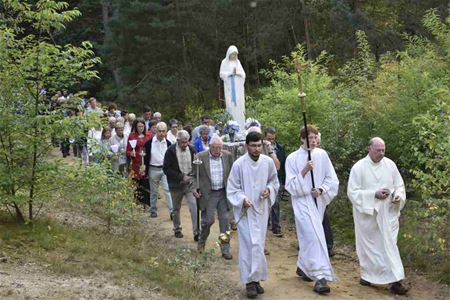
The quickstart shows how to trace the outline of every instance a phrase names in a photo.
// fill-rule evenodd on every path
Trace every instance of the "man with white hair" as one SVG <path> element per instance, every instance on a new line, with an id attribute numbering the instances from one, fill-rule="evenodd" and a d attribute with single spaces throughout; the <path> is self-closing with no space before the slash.
<path id="1" fill-rule="evenodd" d="M 149 175 L 150 189 L 150 214 L 151 218 L 155 218 L 158 216 L 157 211 L 157 202 L 159 191 L 159 185 L 161 182 L 165 194 L 166 202 L 171 220 L 173 219 L 173 209 L 172 200 L 166 176 L 163 171 L 163 167 L 164 157 L 167 150 L 172 144 L 166 139 L 167 127 L 166 123 L 160 121 L 156 126 L 156 134 L 146 142 L 145 147 L 146 154 L 144 159 L 145 161 L 146 171 Z"/>
<path id="2" fill-rule="evenodd" d="M 405 206 L 406 196 L 404 183 L 395 163 L 388 158 L 384 157 L 385 151 L 385 143 L 380 137 L 374 137 L 369 141 L 368 155 L 359 161 L 352 167 L 349 178 L 347 194 L 353 205 L 353 215 L 355 227 L 356 248 L 361 270 L 360 284 L 366 286 L 374 284 L 390 284 L 390 292 L 394 294 L 403 295 L 409 290 L 401 283 L 405 276 L 401 259 L 397 244 L 400 210 Z"/>
<path id="3" fill-rule="evenodd" d="M 161 120 L 162 116 L 160 112 L 155 112 L 153 115 L 153 121 L 154 119 L 157 123 L 161 122 Z"/>
<path id="4" fill-rule="evenodd" d="M 199 199 L 199 204 L 201 212 L 201 232 L 198 243 L 198 248 L 199 252 L 204 252 L 206 241 L 209 235 L 211 226 L 215 223 L 215 212 L 217 211 L 219 221 L 220 233 L 225 234 L 228 227 L 228 210 L 229 210 L 226 192 L 227 181 L 233 162 L 231 153 L 223 149 L 223 142 L 216 134 L 209 140 L 209 149 L 198 154 L 197 158 L 202 161 L 197 170 L 199 181 L 199 191 L 194 191 L 194 196 Z M 232 259 L 229 243 L 223 242 L 221 246 L 222 257 L 228 260 Z M 194 176 L 195 181 L 198 177 Z"/>
<path id="5" fill-rule="evenodd" d="M 191 216 L 193 232 L 195 241 L 198 241 L 199 235 L 197 224 L 197 208 L 195 198 L 193 194 L 193 165 L 195 150 L 189 143 L 190 136 L 188 132 L 184 130 L 180 130 L 177 134 L 177 143 L 170 146 L 165 153 L 163 165 L 163 171 L 167 178 L 170 191 L 172 197 L 173 209 L 173 221 L 175 237 L 179 239 L 183 237 L 180 219 L 180 210 L 183 197 L 186 198 Z"/>

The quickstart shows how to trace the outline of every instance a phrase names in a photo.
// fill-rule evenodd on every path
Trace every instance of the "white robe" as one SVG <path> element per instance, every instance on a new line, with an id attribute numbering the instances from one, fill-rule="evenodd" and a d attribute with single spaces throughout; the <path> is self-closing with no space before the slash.
<path id="1" fill-rule="evenodd" d="M 304 178 L 301 173 L 308 160 L 308 155 L 306 149 L 300 148 L 287 157 L 285 166 L 286 170 L 286 181 L 285 188 L 291 195 L 295 217 L 296 229 L 300 248 L 298 256 L 297 266 L 310 278 L 315 281 L 324 278 L 328 281 L 335 281 L 337 280 L 330 261 L 322 223 L 324 212 L 326 207 L 337 195 L 339 186 L 339 182 L 332 164 L 327 153 L 323 149 L 317 148 L 313 149 L 311 153 L 311 158 L 314 163 L 314 175 L 315 187 L 323 189 L 322 195 L 317 198 L 317 208 L 311 195 L 312 183 L 309 171 Z"/>
<path id="2" fill-rule="evenodd" d="M 227 196 L 231 204 L 233 205 L 235 220 L 240 220 L 238 224 L 239 240 L 239 261 L 241 280 L 244 284 L 254 281 L 263 281 L 267 279 L 268 269 L 264 251 L 270 207 L 274 204 L 279 186 L 276 168 L 272 159 L 264 155 L 260 155 L 258 161 L 253 161 L 251 157 L 247 154 L 235 161 L 232 167 L 229 177 L 227 187 Z M 243 203 L 245 198 L 251 201 L 254 207 L 247 209 L 246 215 L 240 219 L 243 209 Z M 260 196 L 265 189 L 270 189 L 270 194 L 269 199 L 261 199 Z"/>
<path id="3" fill-rule="evenodd" d="M 241 131 L 245 131 L 245 91 L 244 87 L 246 75 L 239 60 L 237 59 L 233 61 L 229 59 L 230 54 L 239 52 L 235 46 L 230 46 L 227 51 L 226 57 L 222 61 L 220 68 L 220 77 L 224 83 L 224 93 L 226 105 L 226 110 L 239 125 Z M 236 101 L 234 103 L 233 99 L 232 82 L 234 79 L 234 84 Z M 233 71 L 236 67 L 236 74 L 233 74 Z"/>
<path id="4" fill-rule="evenodd" d="M 406 198 L 404 183 L 395 163 L 391 160 L 385 157 L 379 163 L 374 163 L 368 155 L 353 166 L 350 173 L 347 194 L 353 205 L 353 213 L 355 228 L 356 247 L 361 269 L 361 278 L 374 284 L 387 284 L 404 279 L 404 271 L 397 243 L 400 211 L 404 206 Z M 392 203 L 391 197 L 381 200 L 375 198 L 375 192 L 383 188 L 388 188 L 394 197 L 399 196 L 401 201 L 396 204 Z"/>

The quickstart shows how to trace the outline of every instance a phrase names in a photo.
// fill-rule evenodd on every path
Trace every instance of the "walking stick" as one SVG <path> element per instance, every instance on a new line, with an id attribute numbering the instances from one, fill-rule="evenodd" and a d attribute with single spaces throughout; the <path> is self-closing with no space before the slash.
<path id="1" fill-rule="evenodd" d="M 202 163 L 202 161 L 196 156 L 193 162 L 194 165 L 196 165 L 196 190 L 198 194 L 200 192 L 199 185 L 199 167 Z M 197 215 L 197 232 L 200 236 L 200 215 L 199 198 L 196 197 Z"/>
<path id="2" fill-rule="evenodd" d="M 301 104 L 302 112 L 306 138 L 307 151 L 308 155 L 308 161 L 311 161 L 311 153 L 309 141 L 309 135 L 307 126 L 306 109 L 305 101 L 306 95 L 303 90 L 303 86 L 300 72 L 302 67 L 299 63 L 297 64 L 296 65 L 298 78 L 299 86 L 299 94 L 298 94 Z M 311 175 L 311 179 L 312 187 L 314 190 L 315 186 L 313 170 L 311 170 L 310 173 Z M 316 208 L 317 206 L 317 199 L 313 197 Z"/>

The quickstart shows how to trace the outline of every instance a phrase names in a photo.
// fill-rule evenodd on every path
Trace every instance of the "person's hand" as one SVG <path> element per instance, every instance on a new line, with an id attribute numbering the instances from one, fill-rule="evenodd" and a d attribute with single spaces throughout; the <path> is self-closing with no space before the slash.
<path id="1" fill-rule="evenodd" d="M 378 190 L 375 194 L 375 197 L 378 199 L 384 200 L 385 199 L 390 195 L 390 193 L 389 189 L 382 189 Z"/>
<path id="2" fill-rule="evenodd" d="M 202 195 L 200 191 L 199 192 L 195 191 L 193 191 L 193 193 L 194 197 L 198 199 L 201 198 Z"/>
<path id="3" fill-rule="evenodd" d="M 270 194 L 270 190 L 269 189 L 265 189 L 261 194 L 261 198 L 263 199 L 268 198 Z"/>
<path id="4" fill-rule="evenodd" d="M 310 171 L 314 169 L 314 162 L 312 161 L 308 161 L 306 165 L 305 166 L 302 171 L 302 175 L 304 176 Z"/>
<path id="5" fill-rule="evenodd" d="M 192 177 L 187 175 L 184 175 L 183 178 L 182 183 L 187 184 L 191 183 L 192 181 Z"/>
<path id="6" fill-rule="evenodd" d="M 392 200 L 392 203 L 397 204 L 399 203 L 401 199 L 400 196 L 396 195 L 398 196 L 394 196 L 396 197 Z"/>
<path id="7" fill-rule="evenodd" d="M 321 189 L 315 188 L 314 187 L 311 191 L 311 194 L 313 198 L 317 198 L 323 193 L 319 190 Z"/>
<path id="8" fill-rule="evenodd" d="M 244 199 L 243 206 L 245 208 L 249 208 L 253 206 L 252 202 L 250 200 L 246 199 Z"/>

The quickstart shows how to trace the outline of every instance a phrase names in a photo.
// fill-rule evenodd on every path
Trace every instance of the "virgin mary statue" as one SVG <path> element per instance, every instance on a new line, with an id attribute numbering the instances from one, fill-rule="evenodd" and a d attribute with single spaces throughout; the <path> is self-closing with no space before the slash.
<path id="1" fill-rule="evenodd" d="M 225 57 L 222 61 L 220 68 L 220 77 L 224 83 L 224 91 L 226 106 L 226 110 L 239 125 L 240 131 L 244 131 L 245 117 L 245 92 L 244 87 L 246 75 L 238 58 L 238 50 L 236 46 L 232 45 L 228 49 Z"/>

